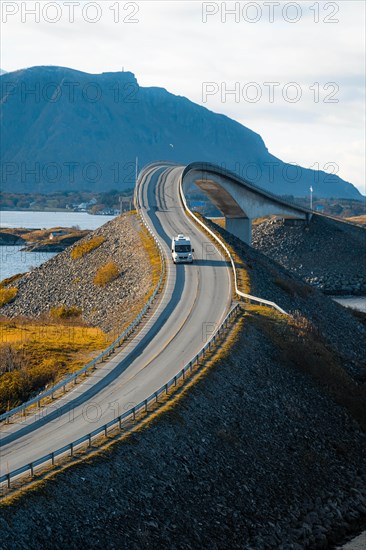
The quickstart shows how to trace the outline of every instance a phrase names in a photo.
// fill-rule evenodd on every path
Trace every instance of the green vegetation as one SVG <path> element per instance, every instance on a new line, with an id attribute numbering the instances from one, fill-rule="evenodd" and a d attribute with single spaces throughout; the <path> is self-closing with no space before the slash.
<path id="1" fill-rule="evenodd" d="M 50 317 L 53 319 L 66 319 L 77 318 L 81 316 L 82 312 L 81 308 L 75 306 L 67 307 L 64 305 L 60 305 L 62 306 L 55 307 L 50 310 Z"/>
<path id="2" fill-rule="evenodd" d="M 0 287 L 0 308 L 9 303 L 16 297 L 18 290 L 17 288 L 13 287 L 8 288 Z"/>
<path id="3" fill-rule="evenodd" d="M 13 320 L 1 319 L 0 324 L 1 343 L 0 348 L 0 413 L 16 406 L 30 399 L 35 392 L 42 391 L 46 385 L 55 383 L 64 375 L 79 369 L 90 360 L 91 353 L 96 352 L 106 347 L 109 342 L 106 336 L 100 329 L 58 322 L 17 319 Z"/>
<path id="4" fill-rule="evenodd" d="M 116 263 L 111 261 L 104 265 L 99 268 L 95 276 L 93 281 L 95 285 L 100 286 L 105 286 L 116 279 L 117 279 L 120 273 L 119 269 Z"/>
<path id="5" fill-rule="evenodd" d="M 78 244 L 71 250 L 70 254 L 72 259 L 76 260 L 81 258 L 93 250 L 99 247 L 106 239 L 102 236 L 98 236 L 82 242 Z"/>

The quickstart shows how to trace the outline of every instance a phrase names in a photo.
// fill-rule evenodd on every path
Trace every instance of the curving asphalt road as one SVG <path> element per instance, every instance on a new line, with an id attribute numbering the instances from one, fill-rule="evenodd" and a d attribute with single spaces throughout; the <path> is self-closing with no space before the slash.
<path id="1" fill-rule="evenodd" d="M 167 275 L 163 294 L 153 313 L 137 336 L 92 375 L 58 400 L 52 405 L 13 424 L 0 426 L 0 475 L 21 467 L 77 439 L 111 420 L 151 394 L 178 372 L 202 347 L 216 325 L 222 321 L 228 312 L 231 304 L 231 278 L 228 264 L 213 244 L 191 221 L 186 215 L 179 199 L 178 184 L 183 168 L 163 165 L 146 168 L 140 175 L 139 203 L 145 218 L 162 244 L 167 261 Z M 193 265 L 174 265 L 171 260 L 170 251 L 171 237 L 180 233 L 190 235 L 195 252 Z"/>

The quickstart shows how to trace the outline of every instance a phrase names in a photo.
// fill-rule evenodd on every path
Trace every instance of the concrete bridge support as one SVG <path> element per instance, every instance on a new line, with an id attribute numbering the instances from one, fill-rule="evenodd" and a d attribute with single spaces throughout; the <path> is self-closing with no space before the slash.
<path id="1" fill-rule="evenodd" d="M 239 218 L 225 218 L 226 222 L 226 230 L 246 243 L 251 245 L 252 239 L 252 220 L 249 218 L 241 217 Z"/>

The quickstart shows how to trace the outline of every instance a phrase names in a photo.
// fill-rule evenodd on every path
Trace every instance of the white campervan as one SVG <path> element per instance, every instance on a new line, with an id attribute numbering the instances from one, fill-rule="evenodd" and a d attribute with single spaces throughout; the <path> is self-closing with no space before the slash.
<path id="1" fill-rule="evenodd" d="M 192 263 L 193 259 L 192 254 L 194 251 L 191 246 L 191 242 L 189 238 L 181 234 L 174 238 L 173 236 L 171 249 L 172 253 L 172 258 L 174 263 L 181 263 L 185 262 Z"/>

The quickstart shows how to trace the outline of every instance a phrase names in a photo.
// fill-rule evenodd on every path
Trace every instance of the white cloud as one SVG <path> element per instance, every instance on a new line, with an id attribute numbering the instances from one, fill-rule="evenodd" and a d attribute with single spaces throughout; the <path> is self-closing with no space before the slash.
<path id="1" fill-rule="evenodd" d="M 238 81 L 241 87 L 249 82 L 257 82 L 266 93 L 265 82 L 280 82 L 279 95 L 273 104 L 264 98 L 254 105 L 241 99 L 237 104 L 232 97 L 223 103 L 218 93 L 204 105 L 213 110 L 226 114 L 261 134 L 270 151 L 283 160 L 294 161 L 310 166 L 317 162 L 324 164 L 332 160 L 339 164 L 341 176 L 365 192 L 364 139 L 364 64 L 365 38 L 363 26 L 366 5 L 360 1 L 334 2 L 296 2 L 301 6 L 302 16 L 297 24 L 286 22 L 281 14 L 285 1 L 276 9 L 274 23 L 268 22 L 268 10 L 262 2 L 255 3 L 262 9 L 262 18 L 256 23 L 248 23 L 241 17 L 237 24 L 231 15 L 226 23 L 221 22 L 220 13 L 208 18 L 208 23 L 202 23 L 202 1 L 153 1 L 137 2 L 140 11 L 133 16 L 140 21 L 134 24 L 121 21 L 132 12 L 125 2 L 120 2 L 120 23 L 113 23 L 114 12 L 110 8 L 116 1 L 99 2 L 103 15 L 97 24 L 86 23 L 81 16 L 81 8 L 91 3 L 79 0 L 80 6 L 75 8 L 76 18 L 73 24 L 68 23 L 64 2 L 59 1 L 63 17 L 54 25 L 43 20 L 36 24 L 30 15 L 23 24 L 19 13 L 9 18 L 7 23 L 2 25 L 2 46 L 1 67 L 8 71 L 35 65 L 62 65 L 90 72 L 119 71 L 123 67 L 134 72 L 142 86 L 161 86 L 178 95 L 184 95 L 202 105 L 202 82 L 224 82 L 231 87 Z M 289 82 L 297 82 L 302 88 L 302 99 L 295 104 L 284 101 L 281 95 L 282 88 Z M 339 89 L 335 96 L 340 103 L 322 103 L 325 96 L 324 85 L 329 82 L 337 82 Z M 316 82 L 320 85 L 320 103 L 314 103 L 314 91 L 309 88 Z M 319 7 L 319 23 L 314 22 L 314 5 Z M 339 23 L 324 23 L 327 18 L 339 19 Z M 232 8 L 236 2 L 226 2 L 227 8 Z M 294 17 L 294 11 L 289 10 L 288 17 Z M 240 2 L 244 9 L 248 2 Z M 30 7 L 36 2 L 25 2 Z M 217 2 L 218 9 L 224 3 Z"/>

